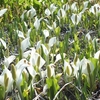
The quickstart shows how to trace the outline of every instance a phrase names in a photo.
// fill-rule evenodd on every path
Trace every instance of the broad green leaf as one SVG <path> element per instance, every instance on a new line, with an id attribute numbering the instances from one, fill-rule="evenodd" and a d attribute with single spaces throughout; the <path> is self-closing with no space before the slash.
<path id="1" fill-rule="evenodd" d="M 51 78 L 47 78 L 46 81 L 48 87 L 49 89 L 52 85 L 52 79 Z"/>
<path id="2" fill-rule="evenodd" d="M 48 95 L 49 95 L 51 100 L 53 100 L 53 99 L 59 88 L 58 82 L 56 78 L 52 77 L 51 78 L 47 78 L 46 81 L 48 88 Z"/>
<path id="3" fill-rule="evenodd" d="M 55 78 L 59 81 L 62 75 L 62 73 L 57 73 L 59 74 L 56 74 Z"/>
<path id="4" fill-rule="evenodd" d="M 23 5 L 21 4 L 26 0 L 19 0 L 18 3 L 19 1 L 19 5 Z"/>
<path id="5" fill-rule="evenodd" d="M 88 59 L 93 63 L 94 67 L 98 66 L 97 65 L 98 60 L 95 58 L 92 57 Z"/>
<path id="6" fill-rule="evenodd" d="M 55 32 L 57 36 L 60 34 L 61 28 L 59 26 L 55 28 Z"/>
<path id="7" fill-rule="evenodd" d="M 4 100 L 5 94 L 5 90 L 4 86 L 1 86 L 0 84 L 0 100 Z"/>
<path id="8" fill-rule="evenodd" d="M 39 9 L 41 7 L 41 3 L 37 0 L 33 0 L 33 4 L 36 9 Z"/>

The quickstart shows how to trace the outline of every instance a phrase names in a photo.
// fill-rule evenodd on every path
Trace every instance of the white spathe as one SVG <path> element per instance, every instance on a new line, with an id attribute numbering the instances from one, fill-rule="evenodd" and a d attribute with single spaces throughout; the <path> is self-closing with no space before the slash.
<path id="1" fill-rule="evenodd" d="M 72 22 L 75 26 L 76 25 L 81 21 L 82 13 L 76 14 L 73 13 L 71 17 Z"/>
<path id="2" fill-rule="evenodd" d="M 38 30 L 40 25 L 40 20 L 36 17 L 35 16 L 34 28 L 35 26 L 36 30 Z"/>
<path id="3" fill-rule="evenodd" d="M 4 57 L 4 65 L 8 68 L 10 64 L 11 63 L 15 60 L 16 56 L 12 55 L 8 57 L 9 58 Z"/>
<path id="4" fill-rule="evenodd" d="M 50 9 L 52 15 L 53 13 L 57 8 L 54 3 L 50 5 Z"/>
<path id="5" fill-rule="evenodd" d="M 35 78 L 33 77 L 37 74 L 36 73 L 33 66 L 29 63 L 31 62 L 29 62 L 25 59 L 21 59 L 16 65 L 15 67 L 16 73 L 16 84 L 19 85 L 20 85 L 20 84 L 22 80 L 22 73 L 25 69 L 26 67 L 28 70 L 28 71 L 33 78 Z"/>
<path id="6" fill-rule="evenodd" d="M 88 71 L 87 65 L 89 64 L 90 68 L 90 73 L 92 73 L 94 69 L 94 66 L 92 62 L 84 57 L 80 62 L 79 58 L 77 59 L 76 64 L 73 62 L 71 64 L 74 70 L 73 69 L 73 73 L 76 77 L 77 78 L 79 74 L 79 70 L 81 70 L 81 73 L 87 75 L 87 78 L 89 74 Z"/>
<path id="7" fill-rule="evenodd" d="M 24 10 L 21 16 L 21 19 L 24 20 L 24 16 L 27 11 L 28 10 Z"/>
<path id="8" fill-rule="evenodd" d="M 2 74 L 0 76 L 0 85 L 4 86 L 5 85 L 4 80 L 4 76 L 6 73 L 8 80 L 8 84 L 6 92 L 12 91 L 11 90 L 13 85 L 13 81 L 15 80 L 13 80 L 11 72 L 5 67 L 4 68 Z"/>
<path id="9" fill-rule="evenodd" d="M 31 6 L 31 8 L 28 12 L 27 10 L 27 17 L 29 17 L 33 18 L 36 14 L 36 10 Z"/>
<path id="10" fill-rule="evenodd" d="M 50 49 L 48 50 L 46 46 L 43 44 L 41 44 L 41 45 L 43 49 L 44 54 L 47 56 L 49 55 Z"/>
<path id="11" fill-rule="evenodd" d="M 99 4 L 95 4 L 92 6 L 91 7 L 89 10 L 90 12 L 97 16 L 98 16 L 98 15 L 100 12 L 100 5 Z"/>
<path id="12" fill-rule="evenodd" d="M 18 35 L 18 37 L 25 39 L 24 35 L 22 31 L 16 30 L 16 31 Z"/>
<path id="13" fill-rule="evenodd" d="M 56 55 L 56 58 L 55 63 L 62 59 L 61 56 L 61 54 L 60 53 Z M 66 54 L 64 52 L 63 54 L 63 58 L 65 58 Z"/>
<path id="14" fill-rule="evenodd" d="M 100 55 L 100 50 L 98 51 L 94 54 L 94 58 L 99 59 Z"/>
<path id="15" fill-rule="evenodd" d="M 70 76 L 72 73 L 72 69 L 69 63 L 65 60 L 64 61 L 64 73 L 68 76 Z"/>
<path id="16" fill-rule="evenodd" d="M 23 53 L 30 45 L 30 38 L 28 37 L 29 38 L 25 38 L 21 43 L 21 49 Z"/>
<path id="17" fill-rule="evenodd" d="M 70 7 L 68 3 L 67 3 L 63 5 L 63 9 L 66 11 L 70 9 Z"/>
<path id="18" fill-rule="evenodd" d="M 83 13 L 84 13 L 86 9 L 89 9 L 87 8 L 88 6 L 89 1 L 84 1 L 86 2 L 83 2 L 84 7 L 82 11 L 80 12 Z"/>
<path id="19" fill-rule="evenodd" d="M 41 46 L 41 40 L 37 42 L 36 46 L 36 50 L 40 48 Z"/>
<path id="20" fill-rule="evenodd" d="M 49 43 L 48 45 L 50 46 L 48 47 L 52 47 L 56 42 L 56 37 L 51 37 L 53 38 L 50 38 Z"/>
<path id="21" fill-rule="evenodd" d="M 49 35 L 49 30 L 45 30 L 47 29 L 43 30 L 43 33 L 45 37 L 45 40 Z"/>
<path id="22" fill-rule="evenodd" d="M 88 75 L 89 73 L 88 73 L 87 64 L 91 65 L 90 66 L 90 71 L 92 72 L 89 72 L 92 73 L 94 69 L 94 66 L 91 61 L 87 59 L 84 57 L 81 61 L 79 66 L 80 66 L 81 69 L 82 67 L 82 73 Z"/>
<path id="23" fill-rule="evenodd" d="M 2 44 L 6 50 L 7 46 L 6 48 L 6 42 L 2 39 L 0 37 L 0 44 L 1 42 L 0 46 Z"/>
<path id="24" fill-rule="evenodd" d="M 31 50 L 29 50 L 27 51 L 22 54 L 24 58 L 26 58 L 31 54 Z"/>
<path id="25" fill-rule="evenodd" d="M 36 67 L 40 68 L 38 69 L 41 70 L 41 67 L 45 64 L 45 60 L 38 54 L 34 48 L 32 48 L 32 51 L 30 57 L 30 61 L 29 61 L 32 66 L 36 66 L 37 65 L 39 56 L 40 58 L 39 66 Z"/>
<path id="26" fill-rule="evenodd" d="M 48 8 L 45 10 L 45 13 L 48 17 L 51 13 L 50 10 Z"/>
<path id="27" fill-rule="evenodd" d="M 61 8 L 61 9 L 58 10 L 58 16 L 61 17 L 65 17 L 66 15 L 66 11 L 65 10 Z"/>
<path id="28" fill-rule="evenodd" d="M 71 10 L 73 11 L 77 11 L 78 10 L 77 5 L 76 7 L 77 2 L 74 2 L 71 6 Z"/>
<path id="29" fill-rule="evenodd" d="M 8 10 L 6 8 L 1 10 L 0 11 L 0 17 L 4 16 L 2 15 Z"/>
<path id="30" fill-rule="evenodd" d="M 85 36 L 85 38 L 89 41 L 93 40 L 92 39 L 89 31 Z"/>

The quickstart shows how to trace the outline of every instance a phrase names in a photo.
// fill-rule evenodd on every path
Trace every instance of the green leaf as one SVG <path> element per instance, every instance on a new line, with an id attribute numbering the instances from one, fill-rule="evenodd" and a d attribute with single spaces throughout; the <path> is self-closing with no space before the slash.
<path id="1" fill-rule="evenodd" d="M 21 4 L 26 0 L 19 0 L 19 5 L 23 5 Z"/>
<path id="2" fill-rule="evenodd" d="M 28 91 L 29 93 L 28 89 L 24 89 L 23 94 L 24 97 L 28 97 Z"/>
<path id="3" fill-rule="evenodd" d="M 35 0 L 33 0 L 34 7 L 38 9 L 40 9 L 38 8 L 42 5 L 41 4 L 39 1 Z"/>
<path id="4" fill-rule="evenodd" d="M 55 32 L 57 36 L 60 34 L 61 29 L 58 25 L 58 27 L 56 27 Z"/>
<path id="5" fill-rule="evenodd" d="M 4 100 L 5 93 L 5 89 L 4 86 L 0 86 L 0 100 Z"/>
<path id="6" fill-rule="evenodd" d="M 56 78 L 52 77 L 48 78 L 47 77 L 46 81 L 48 88 L 48 96 L 50 96 L 50 100 L 54 100 L 53 99 L 59 88 L 58 82 Z"/>
<path id="7" fill-rule="evenodd" d="M 47 77 L 46 82 L 48 86 L 49 89 L 52 85 L 52 79 L 50 78 L 48 78 Z"/>
<path id="8" fill-rule="evenodd" d="M 88 59 L 93 63 L 94 67 L 98 66 L 97 65 L 98 60 L 92 57 Z"/>

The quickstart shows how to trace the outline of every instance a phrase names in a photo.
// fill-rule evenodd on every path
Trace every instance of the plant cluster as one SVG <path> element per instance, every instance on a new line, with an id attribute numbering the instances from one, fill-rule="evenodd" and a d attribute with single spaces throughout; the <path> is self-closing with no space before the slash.
<path id="1" fill-rule="evenodd" d="M 99 98 L 100 84 L 100 25 L 100 4 L 98 1 L 90 0 L 89 1 L 85 0 L 81 1 L 81 0 L 72 1 L 74 0 L 50 0 L 52 1 L 44 0 L 10 0 L 12 1 L 6 0 L 1 0 L 0 5 L 0 25 L 1 23 L 0 30 L 0 100 L 8 99 L 11 100 L 94 100 Z"/>

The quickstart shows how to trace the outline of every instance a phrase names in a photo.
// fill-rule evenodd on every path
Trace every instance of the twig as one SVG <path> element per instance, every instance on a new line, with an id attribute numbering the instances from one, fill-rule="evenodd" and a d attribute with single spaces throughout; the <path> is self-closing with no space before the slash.
<path id="1" fill-rule="evenodd" d="M 37 82 L 33 84 L 33 86 L 39 84 L 43 79 L 43 78 Z"/>
<path id="2" fill-rule="evenodd" d="M 38 100 L 40 97 L 42 100 L 46 100 L 42 97 L 41 98 L 41 94 L 44 92 L 42 92 L 39 94 L 38 95 L 36 91 L 35 90 L 36 94 L 36 97 L 32 100 Z"/>
<path id="3" fill-rule="evenodd" d="M 57 97 L 62 90 L 68 85 L 72 83 L 73 82 L 68 82 L 70 83 L 67 83 L 58 91 L 53 99 L 54 100 L 56 100 Z"/>

